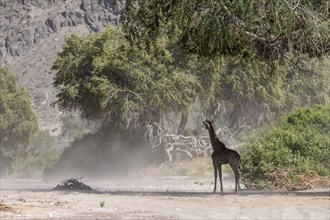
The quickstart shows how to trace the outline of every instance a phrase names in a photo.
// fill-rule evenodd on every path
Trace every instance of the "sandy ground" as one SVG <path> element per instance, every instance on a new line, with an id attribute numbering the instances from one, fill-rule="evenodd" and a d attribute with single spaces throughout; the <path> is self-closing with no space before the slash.
<path id="1" fill-rule="evenodd" d="M 174 176 L 172 177 L 147 177 L 136 179 L 92 181 L 87 179 L 83 179 L 84 183 L 92 187 L 96 191 L 56 191 L 51 189 L 58 184 L 37 180 L 27 180 L 1 179 L 1 194 L 0 219 L 330 219 L 330 189 L 321 189 L 308 191 L 290 192 L 275 192 L 242 190 L 239 194 L 233 194 L 233 181 L 229 179 L 224 179 L 224 194 L 211 194 L 213 188 L 212 177 L 203 179 Z"/>

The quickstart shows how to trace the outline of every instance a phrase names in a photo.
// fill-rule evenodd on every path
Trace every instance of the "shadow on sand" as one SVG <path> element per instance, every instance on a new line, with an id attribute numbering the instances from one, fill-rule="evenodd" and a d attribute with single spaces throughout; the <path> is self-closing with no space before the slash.
<path id="1" fill-rule="evenodd" d="M 330 190 L 325 190 L 317 191 L 319 190 L 307 191 L 262 191 L 246 190 L 242 190 L 238 193 L 230 192 L 225 192 L 221 194 L 220 192 L 213 193 L 211 192 L 198 192 L 192 191 L 194 192 L 180 191 L 96 191 L 93 193 L 98 193 L 114 195 L 127 196 L 150 196 L 173 197 L 200 197 L 221 196 L 238 196 L 261 195 L 265 195 L 272 196 L 276 195 L 281 196 L 288 196 L 292 195 L 297 196 L 311 196 L 309 197 L 318 196 L 330 196 Z"/>
<path id="2" fill-rule="evenodd" d="M 323 189 L 300 191 L 273 191 L 251 190 L 242 190 L 235 194 L 233 191 L 225 192 L 221 194 L 220 192 L 212 193 L 212 192 L 180 191 L 168 191 L 170 190 L 162 191 L 150 191 L 128 190 L 94 190 L 96 189 L 88 190 L 66 190 L 44 189 L 36 189 L 32 190 L 18 190 L 20 191 L 43 192 L 57 192 L 65 194 L 69 194 L 77 192 L 79 193 L 98 194 L 104 194 L 120 196 L 149 196 L 158 197 L 156 196 L 163 197 L 204 197 L 227 196 L 251 196 L 255 195 L 272 196 L 291 196 L 314 197 L 330 197 L 330 189 Z"/>
<path id="3" fill-rule="evenodd" d="M 104 183 L 100 185 L 94 182 L 92 189 L 56 189 L 56 187 L 53 187 L 51 183 L 44 184 L 40 184 L 41 182 L 12 181 L 13 180 L 8 181 L 2 180 L 0 186 L 1 191 L 12 190 L 10 191 L 28 192 L 56 192 L 64 194 L 69 194 L 77 192 L 79 193 L 98 194 L 104 194 L 120 196 L 142 196 L 149 197 L 147 196 L 160 197 L 206 197 L 229 196 L 251 196 L 255 195 L 272 196 L 285 196 L 320 197 L 330 197 L 330 188 L 317 189 L 309 190 L 293 191 L 277 190 L 272 191 L 268 190 L 248 190 L 246 189 L 240 190 L 236 195 L 232 189 L 224 189 L 224 193 L 221 194 L 219 190 L 215 193 L 204 191 L 200 191 L 192 190 L 194 191 L 180 190 L 163 190 L 159 189 L 147 190 L 134 189 L 134 187 L 129 189 L 111 189 L 110 186 L 104 188 Z"/>

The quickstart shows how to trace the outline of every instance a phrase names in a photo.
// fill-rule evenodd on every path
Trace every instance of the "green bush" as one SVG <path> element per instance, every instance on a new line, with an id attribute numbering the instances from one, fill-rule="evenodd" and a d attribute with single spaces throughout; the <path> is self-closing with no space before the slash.
<path id="1" fill-rule="evenodd" d="M 330 156 L 330 105 L 325 106 L 319 106 L 312 108 L 304 108 L 294 111 L 283 119 L 282 122 L 273 128 L 268 128 L 251 139 L 246 145 L 242 165 L 242 177 L 247 187 L 270 187 L 281 188 L 298 189 L 312 187 L 305 181 L 318 177 L 330 176 L 330 164 L 329 160 Z"/>
<path id="2" fill-rule="evenodd" d="M 43 171 L 51 168 L 59 158 L 59 153 L 54 148 L 54 139 L 48 131 L 43 131 L 39 130 L 35 136 L 33 137 L 31 142 L 27 149 L 27 155 L 23 157 L 24 156 L 19 156 L 14 159 L 13 164 L 13 171 L 17 176 L 24 177 L 32 177 L 37 175 L 41 175 Z"/>

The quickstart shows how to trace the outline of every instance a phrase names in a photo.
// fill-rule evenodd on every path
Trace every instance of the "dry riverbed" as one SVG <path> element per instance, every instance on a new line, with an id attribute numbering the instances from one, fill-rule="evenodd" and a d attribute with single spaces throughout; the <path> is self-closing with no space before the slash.
<path id="1" fill-rule="evenodd" d="M 212 194 L 213 187 L 212 178 L 195 178 L 175 176 L 167 177 L 145 177 L 137 179 L 107 180 L 93 181 L 86 178 L 81 181 L 92 187 L 94 191 L 56 191 L 52 189 L 61 181 L 51 183 L 39 180 L 1 179 L 1 194 L 0 219 L 330 219 L 330 206 L 329 189 L 322 189 L 294 192 L 275 192 L 242 190 L 239 194 L 233 194 L 233 180 L 226 178 L 224 182 L 224 194 Z"/>

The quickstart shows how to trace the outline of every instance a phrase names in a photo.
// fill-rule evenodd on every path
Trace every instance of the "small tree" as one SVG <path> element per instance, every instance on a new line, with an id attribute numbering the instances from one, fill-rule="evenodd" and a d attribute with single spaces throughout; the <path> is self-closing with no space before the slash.
<path id="1" fill-rule="evenodd" d="M 0 67 L 0 140 L 1 166 L 2 171 L 11 164 L 12 160 L 17 156 L 23 156 L 27 154 L 26 150 L 32 136 L 37 131 L 38 125 L 38 119 L 32 107 L 30 98 L 26 90 L 18 84 L 15 76 L 5 68 Z"/>

